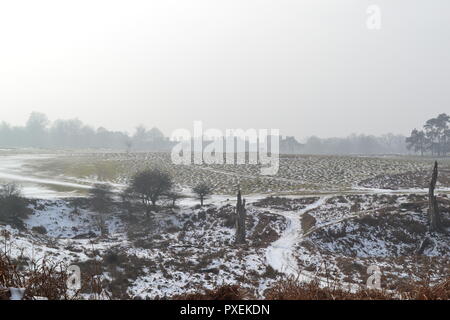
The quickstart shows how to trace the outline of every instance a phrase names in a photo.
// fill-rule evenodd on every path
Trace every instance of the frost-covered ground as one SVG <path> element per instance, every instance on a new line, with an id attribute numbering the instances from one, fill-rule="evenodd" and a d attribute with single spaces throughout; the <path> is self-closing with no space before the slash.
<path id="1" fill-rule="evenodd" d="M 338 281 L 342 284 L 365 284 L 368 266 L 377 265 L 382 269 L 384 287 L 395 288 L 403 281 L 428 275 L 435 280 L 450 274 L 449 265 L 450 237 L 443 234 L 428 233 L 425 189 L 429 176 L 432 160 L 402 157 L 283 156 L 278 176 L 261 177 L 257 166 L 173 166 L 167 154 L 62 154 L 33 154 L 0 156 L 0 182 L 14 181 L 22 185 L 33 212 L 24 222 L 25 229 L 20 230 L 8 225 L 0 225 L 0 248 L 13 258 L 34 261 L 48 260 L 80 265 L 83 275 L 98 274 L 103 278 L 104 288 L 116 298 L 148 298 L 165 297 L 229 283 L 239 283 L 260 297 L 266 287 L 284 275 L 294 275 L 306 282 L 318 276 L 322 281 Z M 129 213 L 117 202 L 110 213 L 101 217 L 90 209 L 84 194 L 95 182 L 109 182 L 118 190 L 125 186 L 131 174 L 146 166 L 158 166 L 170 172 L 185 198 L 179 200 L 177 209 L 163 208 L 148 218 L 138 212 Z M 234 246 L 235 223 L 234 218 L 235 192 L 238 185 L 243 189 L 247 199 L 248 219 L 248 245 Z M 215 195 L 206 200 L 205 208 L 199 208 L 190 188 L 200 181 L 209 182 L 215 189 Z M 448 162 L 442 161 L 438 188 L 441 198 L 449 197 Z M 81 198 L 83 205 L 76 211 L 73 205 L 73 196 Z M 445 202 L 441 204 L 446 221 L 450 219 L 448 206 Z"/>
<path id="2" fill-rule="evenodd" d="M 297 247 L 297 257 L 299 264 L 303 269 L 333 280 L 364 284 L 367 278 L 367 268 L 371 265 L 379 266 L 382 272 L 385 287 L 394 288 L 402 283 L 416 279 L 430 277 L 433 281 L 450 276 L 450 207 L 444 194 L 440 206 L 443 219 L 447 232 L 430 233 L 428 228 L 427 199 L 424 195 L 407 194 L 403 195 L 373 194 L 370 195 L 351 195 L 332 197 L 322 206 L 308 212 L 308 225 Z"/>
<path id="3" fill-rule="evenodd" d="M 348 191 L 358 187 L 384 189 L 398 189 L 424 188 L 432 166 L 433 159 L 401 156 L 382 157 L 336 156 L 309 156 L 305 155 L 287 156 L 281 156 L 279 172 L 274 176 L 260 176 L 260 166 L 256 165 L 173 165 L 169 153 L 113 153 L 79 154 L 60 154 L 52 159 L 35 159 L 31 161 L 25 161 L 23 168 L 27 169 L 30 174 L 38 172 L 44 175 L 66 180 L 76 184 L 88 185 L 94 181 L 106 181 L 120 185 L 126 184 L 131 175 L 140 169 L 150 166 L 159 167 L 173 174 L 176 183 L 183 186 L 192 187 L 200 181 L 207 181 L 213 186 L 216 194 L 234 194 L 238 184 L 246 194 L 275 193 L 289 193 L 320 192 L 328 191 L 335 192 Z M 441 159 L 441 168 L 450 169 L 450 163 L 448 159 Z M 450 180 L 442 179 L 439 187 L 450 188 Z"/>
<path id="4" fill-rule="evenodd" d="M 92 272 L 93 266 L 97 266 L 95 273 L 103 276 L 105 289 L 115 297 L 122 298 L 149 298 L 162 297 L 196 290 L 200 287 L 212 288 L 222 284 L 239 283 L 260 294 L 268 284 L 276 279 L 276 273 L 266 265 L 266 248 L 279 237 L 285 227 L 285 219 L 280 216 L 259 210 L 251 206 L 248 207 L 247 231 L 248 245 L 238 247 L 234 245 L 234 208 L 231 203 L 219 206 L 209 205 L 203 208 L 185 206 L 156 213 L 149 219 L 140 215 L 124 216 L 119 207 L 113 212 L 104 216 L 104 222 L 107 227 L 107 232 L 101 235 L 97 212 L 93 213 L 86 207 L 78 209 L 76 213 L 66 200 L 35 200 L 29 206 L 35 211 L 25 222 L 26 230 L 19 230 L 10 226 L 0 226 L 2 250 L 12 258 L 33 261 L 63 262 L 65 265 L 78 264 L 86 276 Z"/>

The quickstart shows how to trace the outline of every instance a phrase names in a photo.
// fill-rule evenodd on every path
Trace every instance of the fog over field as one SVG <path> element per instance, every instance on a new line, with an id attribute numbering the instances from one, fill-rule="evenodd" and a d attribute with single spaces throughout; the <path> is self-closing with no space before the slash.
<path id="1" fill-rule="evenodd" d="M 221 300 L 253 300 L 249 313 L 260 312 L 259 305 L 272 306 L 274 300 L 450 300 L 450 49 L 449 0 L 301 0 L 128 0 L 30 1 L 1 1 L 0 7 L 0 300 L 156 300 L 147 310 L 155 311 L 161 300 L 173 300 L 164 310 L 168 318 L 229 315 Z M 185 304 L 186 300 L 214 300 L 215 309 L 202 309 L 201 304 Z"/>
<path id="2" fill-rule="evenodd" d="M 250 0 L 128 1 L 85 0 L 74 2 L 50 0 L 38 1 L 20 0 L 1 3 L 0 10 L 0 93 L 1 119 L 15 125 L 23 125 L 32 111 L 44 112 L 51 120 L 78 118 L 91 125 L 131 133 L 139 123 L 150 128 L 156 126 L 167 136 L 176 128 L 191 128 L 193 120 L 201 120 L 210 128 L 278 128 L 286 135 L 300 139 L 314 135 L 324 138 L 357 134 L 380 135 L 390 133 L 407 135 L 412 128 L 420 126 L 422 121 L 449 109 L 450 55 L 448 16 L 450 5 L 446 0 L 422 1 L 418 0 L 376 1 L 345 0 L 263 1 Z M 381 29 L 374 31 L 366 28 L 367 8 L 373 3 L 381 8 Z"/>

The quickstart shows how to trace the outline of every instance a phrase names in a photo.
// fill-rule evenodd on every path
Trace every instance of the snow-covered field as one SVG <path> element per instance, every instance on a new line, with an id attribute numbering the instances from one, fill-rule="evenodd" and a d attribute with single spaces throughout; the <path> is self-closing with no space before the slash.
<path id="1" fill-rule="evenodd" d="M 95 154 L 60 154 L 52 159 L 33 159 L 29 161 L 23 160 L 23 167 L 35 176 L 37 172 L 45 176 L 49 176 L 84 186 L 95 181 L 106 181 L 120 185 L 126 184 L 130 176 L 137 171 L 148 166 L 158 167 L 172 173 L 176 183 L 190 188 L 200 181 L 207 181 L 213 186 L 216 194 L 235 194 L 238 184 L 245 194 L 275 193 L 336 192 L 351 191 L 358 187 L 383 189 L 388 190 L 393 189 L 426 188 L 422 181 L 427 181 L 432 165 L 432 159 L 408 157 L 403 156 L 393 157 L 323 156 L 308 156 L 304 155 L 290 156 L 281 156 L 280 161 L 280 168 L 276 176 L 261 176 L 259 165 L 173 165 L 169 153 L 138 153 L 134 154 L 116 153 L 99 153 Z M 450 188 L 450 181 L 443 178 L 439 185 L 444 188 Z M 450 166 L 450 160 L 441 160 L 441 167 L 448 170 Z"/>
<path id="2" fill-rule="evenodd" d="M 247 212 L 248 216 L 248 244 L 240 248 L 233 245 L 234 235 L 233 206 L 230 204 L 218 207 L 211 205 L 201 208 L 182 206 L 172 212 L 156 213 L 152 219 L 133 221 L 117 212 L 106 216 L 107 234 L 101 235 L 95 213 L 85 208 L 80 208 L 76 214 L 64 199 L 57 200 L 38 200 L 31 206 L 35 209 L 33 214 L 25 220 L 26 230 L 20 230 L 7 226 L 0 226 L 2 249 L 12 258 L 19 259 L 24 257 L 34 261 L 51 261 L 57 263 L 62 262 L 67 265 L 75 264 L 87 267 L 98 262 L 101 266 L 101 275 L 108 284 L 104 287 L 118 296 L 132 298 L 136 296 L 154 298 L 192 291 L 200 287 L 214 288 L 218 285 L 238 282 L 259 293 L 275 278 L 274 273 L 268 270 L 266 262 L 266 247 L 284 231 L 286 223 L 283 217 L 249 207 Z M 120 286 L 123 291 L 120 296 L 116 291 L 116 286 Z M 121 281 L 127 282 L 127 287 L 122 287 Z M 35 227 L 45 227 L 44 231 Z"/>
<path id="3" fill-rule="evenodd" d="M 15 182 L 21 184 L 23 193 L 30 199 L 31 215 L 24 220 L 24 229 L 0 224 L 0 248 L 11 257 L 28 261 L 51 261 L 79 265 L 85 277 L 94 273 L 102 277 L 104 288 L 116 298 L 157 298 L 236 282 L 252 291 L 256 297 L 262 297 L 265 288 L 278 279 L 291 274 L 306 282 L 317 277 L 322 281 L 337 281 L 343 284 L 361 285 L 366 282 L 368 266 L 377 265 L 382 269 L 385 288 L 393 288 L 401 282 L 427 273 L 436 280 L 449 275 L 450 236 L 428 233 L 425 188 L 431 166 L 431 160 L 402 157 L 295 156 L 282 158 L 280 172 L 275 177 L 261 177 L 257 166 L 173 166 L 167 154 L 58 154 L 17 154 L 0 156 L 0 182 Z M 117 191 L 125 186 L 131 174 L 148 165 L 161 167 L 171 173 L 185 198 L 179 200 L 175 209 L 164 208 L 147 218 L 138 213 L 130 214 L 117 202 L 111 212 L 101 217 L 91 209 L 84 195 L 95 182 L 109 182 Z M 244 192 L 247 202 L 247 246 L 234 246 L 235 222 L 235 194 L 238 184 Z M 199 181 L 208 181 L 214 188 L 215 194 L 206 200 L 206 206 L 201 209 L 189 188 Z M 449 197 L 448 163 L 443 161 L 438 188 L 442 198 Z M 450 207 L 444 204 L 442 208 L 445 221 L 450 221 Z M 73 206 L 74 196 L 83 201 L 79 209 Z"/>

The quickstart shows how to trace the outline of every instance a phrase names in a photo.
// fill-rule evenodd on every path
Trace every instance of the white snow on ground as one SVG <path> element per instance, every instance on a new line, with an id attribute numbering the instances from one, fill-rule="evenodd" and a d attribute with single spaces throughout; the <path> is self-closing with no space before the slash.
<path id="1" fill-rule="evenodd" d="M 26 154 L 24 155 L 4 155 L 0 156 L 0 180 L 2 183 L 7 182 L 13 182 L 19 184 L 22 188 L 22 193 L 25 197 L 39 199 L 52 199 L 71 196 L 76 196 L 75 190 L 89 190 L 92 187 L 89 185 L 75 182 L 67 177 L 60 177 L 60 178 L 45 176 L 41 176 L 37 173 L 31 174 L 24 169 L 28 161 L 39 160 L 54 159 L 58 155 L 35 155 Z M 68 191 L 62 192 L 53 190 L 49 187 L 64 188 L 69 188 L 74 189 L 74 191 Z"/>
<path id="2" fill-rule="evenodd" d="M 275 241 L 271 246 L 267 248 L 266 256 L 267 262 L 274 269 L 287 275 L 297 277 L 302 273 L 298 268 L 298 263 L 294 256 L 295 247 L 301 240 L 303 233 L 300 221 L 301 216 L 305 213 L 321 206 L 329 197 L 321 197 L 318 201 L 305 207 L 305 208 L 298 211 L 279 213 L 282 215 L 289 221 L 286 229 L 281 236 L 279 240 Z"/>
<path id="3" fill-rule="evenodd" d="M 357 217 L 362 211 L 370 215 L 372 209 L 382 207 L 377 203 L 364 201 L 356 214 L 351 209 L 352 203 L 327 203 L 329 199 L 342 194 L 375 195 L 424 194 L 426 189 L 405 189 L 393 190 L 357 187 L 354 176 L 327 169 L 330 159 L 322 157 L 317 173 L 309 169 L 314 166 L 315 157 L 298 159 L 295 165 L 302 169 L 300 173 L 285 164 L 282 177 L 273 180 L 280 183 L 300 181 L 306 176 L 311 183 L 320 178 L 322 183 L 327 183 L 324 172 L 333 171 L 333 179 L 353 185 L 341 192 L 322 189 L 316 191 L 310 190 L 310 195 L 319 197 L 318 201 L 295 210 L 286 210 L 268 207 L 261 210 L 251 205 L 268 195 L 255 193 L 246 197 L 250 214 L 255 216 L 264 211 L 284 217 L 287 221 L 287 228 L 278 220 L 271 226 L 282 236 L 266 248 L 250 248 L 246 250 L 231 248 L 234 235 L 233 228 L 224 227 L 209 221 L 208 229 L 202 221 L 192 221 L 193 228 L 169 233 L 161 232 L 161 243 L 170 243 L 165 247 L 144 248 L 137 246 L 129 240 L 124 230 L 124 225 L 118 217 L 109 217 L 106 222 L 110 233 L 106 238 L 72 239 L 77 236 L 90 233 L 98 237 L 99 233 L 94 213 L 82 208 L 76 215 L 64 199 L 53 201 L 38 201 L 34 214 L 24 221 L 29 231 L 34 227 L 44 226 L 48 234 L 42 235 L 35 232 L 19 231 L 8 226 L 0 226 L 0 231 L 8 231 L 14 240 L 0 239 L 0 244 L 5 252 L 16 258 L 22 255 L 38 260 L 48 258 L 69 263 L 94 259 L 101 261 L 103 254 L 112 248 L 151 263 L 156 261 L 157 270 L 146 266 L 144 274 L 132 280 L 129 289 L 130 295 L 147 297 L 164 296 L 195 290 L 199 286 L 211 288 L 221 284 L 242 282 L 242 277 L 248 278 L 254 273 L 261 277 L 268 265 L 281 273 L 307 281 L 313 279 L 318 272 L 308 271 L 299 266 L 299 260 L 313 266 L 321 266 L 325 258 L 306 249 L 300 244 L 304 240 L 309 239 L 312 232 L 323 228 L 334 232 L 340 228 L 343 221 Z M 97 182 L 94 177 L 83 178 L 26 176 L 21 169 L 24 162 L 30 160 L 34 156 L 9 156 L 0 158 L 0 180 L 23 182 L 23 190 L 26 197 L 53 199 L 76 195 L 71 192 L 49 190 L 51 186 L 84 189 Z M 182 191 L 187 197 L 178 201 L 180 208 L 174 215 L 156 214 L 157 219 L 171 224 L 181 230 L 187 221 L 200 212 L 194 208 L 199 202 L 186 186 Z M 385 241 L 374 238 L 362 240 L 355 253 L 362 257 L 389 254 Z M 233 168 L 236 172 L 224 172 L 220 169 L 200 170 L 205 174 L 210 173 L 235 178 L 239 177 L 256 178 L 255 168 Z M 234 196 L 213 195 L 204 202 L 214 208 L 228 205 L 235 206 Z M 306 212 L 316 219 L 316 225 L 306 233 L 302 229 L 301 218 Z M 370 160 L 370 165 L 362 169 L 357 175 L 366 177 L 373 166 L 375 171 L 378 161 Z M 254 280 L 260 294 L 269 285 L 271 280 Z M 185 263 L 189 264 L 185 271 L 174 266 L 183 254 Z M 319 244 L 329 251 L 340 249 L 332 242 Z M 213 254 L 219 255 L 210 259 L 200 268 L 201 258 Z M 333 158 L 331 163 L 336 162 L 344 166 L 348 158 Z M 439 255 L 439 251 L 432 247 L 428 255 Z M 288 199 L 300 199 L 305 196 L 289 195 Z M 325 256 L 334 265 L 336 256 Z M 401 164 L 396 163 L 394 171 L 401 170 Z M 188 245 L 192 249 L 176 248 L 180 245 Z M 115 183 L 116 190 L 122 188 L 123 184 Z M 442 188 L 437 192 L 449 192 L 449 188 Z M 353 165 L 357 166 L 362 162 L 353 159 Z M 208 269 L 218 270 L 213 275 Z M 345 231 L 355 231 L 349 226 Z M 248 232 L 254 232 L 254 225 Z M 189 269 L 191 265 L 199 270 Z M 199 171 L 192 171 L 194 176 Z M 305 161 L 312 162 L 306 166 Z M 401 203 L 398 199 L 395 206 Z M 113 277 L 105 273 L 105 277 Z"/>
<path id="4" fill-rule="evenodd" d="M 234 238 L 234 228 L 221 226 L 215 217 L 206 216 L 206 221 L 198 218 L 198 214 L 203 210 L 183 205 L 176 214 L 156 214 L 155 218 L 167 227 L 171 226 L 179 228 L 176 232 L 160 232 L 162 239 L 145 242 L 156 247 L 145 249 L 128 240 L 123 230 L 123 225 L 118 218 L 108 218 L 109 233 L 107 237 L 98 237 L 99 231 L 96 225 L 95 214 L 85 209 L 79 209 L 79 213 L 74 213 L 72 208 L 67 205 L 66 201 L 61 199 L 52 201 L 40 200 L 33 205 L 34 213 L 24 221 L 28 230 L 43 226 L 47 231 L 45 235 L 32 231 L 19 231 L 9 226 L 0 226 L 0 237 L 1 249 L 12 258 L 26 257 L 38 263 L 45 260 L 68 265 L 94 259 L 102 262 L 106 253 L 113 248 L 116 252 L 137 258 L 142 263 L 156 264 L 156 269 L 144 269 L 145 274 L 131 281 L 128 292 L 131 296 L 154 297 L 169 296 L 195 290 L 199 287 L 215 288 L 217 285 L 237 283 L 239 278 L 248 272 L 258 277 L 266 271 L 264 248 L 251 248 L 244 250 L 230 246 Z M 252 280 L 258 289 L 268 287 L 267 279 Z M 96 236 L 89 239 L 73 239 L 73 237 L 85 234 L 91 232 Z M 279 218 L 272 226 L 274 230 L 282 230 L 281 224 L 283 219 Z M 174 261 L 181 260 L 184 255 L 189 265 L 172 265 Z M 257 211 L 249 207 L 249 215 L 255 215 L 256 225 L 258 221 Z M 104 273 L 105 278 L 113 279 L 114 275 Z M 135 266 L 126 264 L 124 268 L 132 268 Z M 3 238 L 4 230 L 8 233 L 8 237 Z M 249 233 L 253 232 L 254 227 L 249 229 Z M 182 227 L 192 224 L 188 229 Z M 208 227 L 203 226 L 207 221 Z M 182 233 L 184 238 L 179 238 Z"/>
<path id="5" fill-rule="evenodd" d="M 296 277 L 301 281 L 310 281 L 318 278 L 322 285 L 326 285 L 328 280 L 312 271 L 299 266 L 299 257 L 302 261 L 320 267 L 324 260 L 319 256 L 301 247 L 300 243 L 309 236 L 312 230 L 306 233 L 302 229 L 301 218 L 306 213 L 317 218 L 317 223 L 313 230 L 338 225 L 343 221 L 358 216 L 348 210 L 351 203 L 340 203 L 338 198 L 330 196 L 322 196 L 318 200 L 290 211 L 281 209 L 263 208 L 249 204 L 248 213 L 255 216 L 260 212 L 269 212 L 283 217 L 288 221 L 285 230 L 276 223 L 273 228 L 281 232 L 281 237 L 266 248 L 251 248 L 245 252 L 228 246 L 234 236 L 234 230 L 215 224 L 215 218 L 204 220 L 193 220 L 193 228 L 184 232 L 183 241 L 179 237 L 181 232 L 161 233 L 161 243 L 169 242 L 168 246 L 145 249 L 134 245 L 123 231 L 123 225 L 117 217 L 108 220 L 110 234 L 107 238 L 81 239 L 70 239 L 75 236 L 93 231 L 98 236 L 94 216 L 89 210 L 81 209 L 78 215 L 74 213 L 64 200 L 50 201 L 37 201 L 35 213 L 24 221 L 28 229 L 44 225 L 47 230 L 47 235 L 29 234 L 6 227 L 0 226 L 0 230 L 8 230 L 12 235 L 13 241 L 5 241 L 5 249 L 13 258 L 22 255 L 37 259 L 51 258 L 69 264 L 75 261 L 85 261 L 93 258 L 102 260 L 102 255 L 112 248 L 151 263 L 157 262 L 155 267 L 143 270 L 145 274 L 133 280 L 128 289 L 129 295 L 153 298 L 194 291 L 198 286 L 212 288 L 222 284 L 231 284 L 241 281 L 239 276 L 248 277 L 253 271 L 262 276 L 267 265 L 286 275 Z M 185 223 L 196 217 L 202 209 L 194 209 L 193 204 L 197 204 L 196 199 L 185 199 L 189 206 L 182 206 L 175 215 L 157 214 L 157 218 L 182 230 Z M 365 243 L 360 251 L 362 256 L 368 251 L 374 254 L 384 254 L 384 243 L 375 240 Z M 272 280 L 266 279 L 253 282 L 261 296 Z M 199 270 L 194 270 L 204 255 L 218 254 L 225 248 L 224 252 L 213 258 Z M 374 205 L 371 195 L 361 205 L 361 209 L 368 209 L 370 205 L 381 208 L 381 204 Z M 172 264 L 185 256 L 186 269 L 180 269 Z M 233 203 L 227 199 L 217 199 L 220 203 L 217 207 Z M 341 284 L 352 289 L 357 287 L 351 286 L 341 278 Z M 397 204 L 406 199 L 401 196 L 397 196 Z M 214 274 L 204 270 L 217 269 Z M 330 242 L 329 246 L 329 250 L 335 249 Z M 105 272 L 106 279 L 112 276 Z M 333 258 L 328 262 L 333 266 Z M 228 270 L 221 270 L 224 265 Z M 204 222 L 209 223 L 206 229 Z M 326 212 L 331 212 L 328 218 Z M 187 249 L 182 247 L 187 244 Z"/>
<path id="6" fill-rule="evenodd" d="M 97 214 L 85 209 L 79 209 L 77 214 L 75 213 L 73 208 L 70 208 L 65 200 L 58 200 L 52 201 L 38 200 L 33 212 L 34 213 L 24 220 L 25 225 L 30 229 L 34 227 L 44 227 L 47 231 L 46 235 L 53 238 L 72 238 L 78 235 L 91 233 L 97 236 L 99 235 L 99 228 L 96 220 Z M 105 222 L 111 234 L 117 233 L 123 229 L 123 225 L 117 217 L 111 216 Z"/>

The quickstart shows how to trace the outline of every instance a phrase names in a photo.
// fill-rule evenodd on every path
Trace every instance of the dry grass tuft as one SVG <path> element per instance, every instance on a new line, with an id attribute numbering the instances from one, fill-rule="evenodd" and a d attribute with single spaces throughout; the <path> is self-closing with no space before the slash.
<path id="1" fill-rule="evenodd" d="M 450 300 L 450 277 L 436 285 L 432 285 L 427 281 L 420 282 L 417 284 L 411 286 L 405 290 L 402 294 L 402 298 L 406 299 L 415 300 Z"/>
<path id="2" fill-rule="evenodd" d="M 264 296 L 264 300 L 450 300 L 450 278 L 437 285 L 432 286 L 423 282 L 411 284 L 408 288 L 403 289 L 402 292 L 390 292 L 383 290 L 376 290 L 362 289 L 352 292 L 348 290 L 332 285 L 325 287 L 320 286 L 318 281 L 307 282 L 300 282 L 293 278 L 278 281 L 265 291 Z M 175 296 L 170 298 L 177 300 L 239 300 L 252 299 L 247 290 L 238 285 L 226 285 L 213 290 L 203 289 L 196 293 Z"/>
<path id="3" fill-rule="evenodd" d="M 196 293 L 188 294 L 184 294 L 171 297 L 171 299 L 176 300 L 243 300 L 249 298 L 248 292 L 244 289 L 238 285 L 225 285 L 212 290 L 204 289 Z"/>
<path id="4" fill-rule="evenodd" d="M 317 281 L 306 283 L 301 283 L 292 279 L 282 280 L 276 283 L 265 292 L 265 299 L 270 300 L 450 300 L 450 278 L 436 285 L 432 285 L 425 281 L 413 283 L 397 292 L 390 292 L 383 290 L 373 290 L 363 289 L 353 292 L 349 290 L 345 290 L 336 286 L 321 287 Z"/>
<path id="5" fill-rule="evenodd" d="M 58 299 L 67 299 L 67 281 L 68 275 L 64 270 L 63 266 L 58 264 L 51 264 L 44 261 L 38 264 L 36 263 L 30 263 L 28 268 L 22 270 L 17 263 L 13 261 L 6 255 L 0 254 L 0 288 L 24 288 L 25 290 L 24 299 L 33 299 L 37 297 L 44 297 L 51 300 Z M 4 299 L 9 297 L 7 290 L 3 289 L 4 293 L 0 295 Z"/>
<path id="6" fill-rule="evenodd" d="M 82 288 L 75 292 L 69 289 L 67 284 L 69 275 L 65 265 L 52 263 L 44 260 L 36 262 L 29 262 L 27 266 L 23 266 L 22 262 L 14 261 L 6 255 L 0 253 L 0 300 L 6 300 L 10 299 L 10 292 L 9 288 L 18 288 L 25 289 L 23 299 L 28 300 L 42 299 L 43 298 L 50 300 L 68 300 L 81 299 L 81 292 L 90 291 L 90 299 L 97 299 L 104 296 L 104 292 L 101 286 L 99 279 L 93 276 L 86 279 L 82 284 Z"/>
<path id="7" fill-rule="evenodd" d="M 307 282 L 300 282 L 293 279 L 288 279 L 279 281 L 265 291 L 265 299 L 270 300 L 379 300 L 394 299 L 393 295 L 384 291 L 372 290 L 361 290 L 354 292 L 340 288 L 337 286 L 330 285 L 326 287 L 321 287 L 318 281 Z"/>

